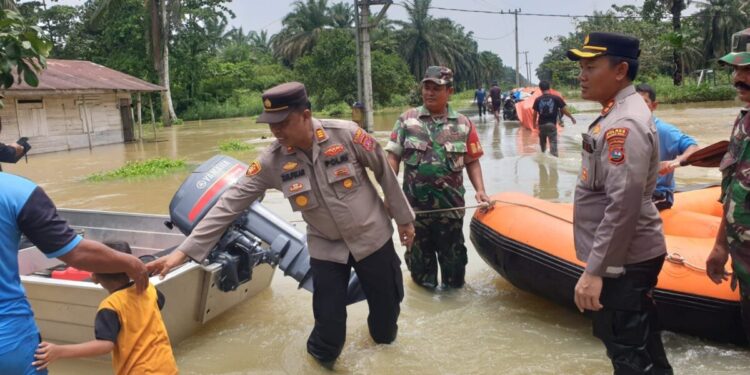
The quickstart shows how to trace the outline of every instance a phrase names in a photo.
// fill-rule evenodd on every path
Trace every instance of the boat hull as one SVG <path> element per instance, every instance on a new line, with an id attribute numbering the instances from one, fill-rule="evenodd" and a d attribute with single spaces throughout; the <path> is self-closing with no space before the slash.
<path id="1" fill-rule="evenodd" d="M 574 309 L 573 294 L 575 284 L 583 271 L 582 267 L 503 235 L 483 223 L 475 217 L 471 222 L 470 238 L 480 256 L 489 265 L 514 286 L 542 297 L 569 308 Z M 654 293 L 660 321 L 666 330 L 687 334 L 719 342 L 747 345 L 742 324 L 739 302 L 670 291 L 657 288 Z"/>

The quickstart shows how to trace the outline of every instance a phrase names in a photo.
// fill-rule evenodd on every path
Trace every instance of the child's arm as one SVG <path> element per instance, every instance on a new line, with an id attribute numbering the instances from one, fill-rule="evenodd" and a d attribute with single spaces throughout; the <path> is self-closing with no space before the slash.
<path id="1" fill-rule="evenodd" d="M 40 343 L 35 355 L 36 360 L 31 364 L 41 370 L 47 368 L 50 363 L 59 359 L 68 358 L 72 358 L 93 357 L 110 353 L 114 348 L 114 342 L 105 340 L 93 340 L 84 343 L 67 345 L 58 345 L 46 342 Z"/>

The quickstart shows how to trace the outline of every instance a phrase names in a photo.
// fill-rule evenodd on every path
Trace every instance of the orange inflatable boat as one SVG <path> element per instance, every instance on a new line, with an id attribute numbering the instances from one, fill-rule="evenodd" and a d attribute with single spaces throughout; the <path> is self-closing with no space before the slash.
<path id="1" fill-rule="evenodd" d="M 655 293 L 659 315 L 665 329 L 723 342 L 747 344 L 741 322 L 738 291 L 731 291 L 728 281 L 717 286 L 709 280 L 705 272 L 705 260 L 712 247 L 720 223 L 721 205 L 717 202 L 720 192 L 718 186 L 676 194 L 673 208 L 662 212 L 668 256 L 660 275 Z M 583 263 L 576 259 L 573 238 L 573 205 L 548 202 L 519 193 L 502 193 L 492 197 L 497 203 L 493 209 L 485 213 L 477 211 L 471 222 L 471 240 L 482 258 L 513 285 L 566 306 L 574 307 L 573 298 L 574 287 L 583 269 Z"/>

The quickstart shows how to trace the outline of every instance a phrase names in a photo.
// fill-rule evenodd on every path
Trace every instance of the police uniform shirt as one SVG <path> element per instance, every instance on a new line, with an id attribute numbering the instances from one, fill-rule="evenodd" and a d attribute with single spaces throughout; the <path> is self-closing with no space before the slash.
<path id="1" fill-rule="evenodd" d="M 586 271 L 594 275 L 615 277 L 622 273 L 624 265 L 645 261 L 666 253 L 661 218 L 651 198 L 658 174 L 659 154 L 658 136 L 650 111 L 631 85 L 619 92 L 597 121 L 583 135 L 582 168 L 575 192 L 574 213 L 574 234 L 577 258 L 586 263 Z"/>
<path id="2" fill-rule="evenodd" d="M 414 215 L 378 142 L 353 122 L 336 120 L 320 120 L 312 118 L 313 134 L 312 161 L 302 150 L 283 146 L 276 142 L 269 146 L 249 168 L 246 174 L 224 193 L 221 198 L 178 249 L 195 260 L 203 260 L 231 222 L 266 190 L 272 188 L 279 189 L 295 211 L 300 211 L 307 224 L 307 239 L 310 256 L 316 259 L 346 264 L 351 254 L 357 262 L 381 248 L 392 236 L 393 232 L 389 214 L 367 174 L 365 168 L 371 169 L 383 190 L 390 212 L 398 224 L 406 224 L 414 221 Z"/>

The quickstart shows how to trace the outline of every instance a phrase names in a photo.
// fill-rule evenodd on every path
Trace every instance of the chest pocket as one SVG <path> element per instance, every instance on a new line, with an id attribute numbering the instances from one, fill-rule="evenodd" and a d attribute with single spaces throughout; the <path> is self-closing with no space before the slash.
<path id="1" fill-rule="evenodd" d="M 452 142 L 447 142 L 443 145 L 446 151 L 446 161 L 449 169 L 454 172 L 461 172 L 465 165 L 464 156 L 467 151 L 466 142 L 460 141 L 450 141 Z"/>
<path id="2" fill-rule="evenodd" d="M 601 146 L 597 144 L 597 139 L 586 133 L 583 133 L 582 150 L 582 168 L 579 177 L 579 182 L 580 186 L 590 190 L 599 190 L 600 186 L 599 185 L 598 180 L 603 172 L 600 164 Z"/>
<path id="3" fill-rule="evenodd" d="M 343 199 L 349 196 L 352 196 L 355 191 L 359 188 L 360 182 L 354 165 L 352 162 L 336 166 L 327 168 L 326 173 L 327 180 L 339 199 Z"/>
<path id="4" fill-rule="evenodd" d="M 423 140 L 413 135 L 408 135 L 404 142 L 404 150 L 402 158 L 404 162 L 404 164 L 415 167 L 419 166 L 420 163 L 428 147 L 428 140 Z"/>
<path id="5" fill-rule="evenodd" d="M 305 169 L 300 169 L 298 170 L 289 172 L 282 175 L 282 180 L 281 189 L 284 197 L 288 199 L 292 207 L 293 211 L 306 211 L 318 207 L 317 199 L 312 190 L 310 179 Z"/>

